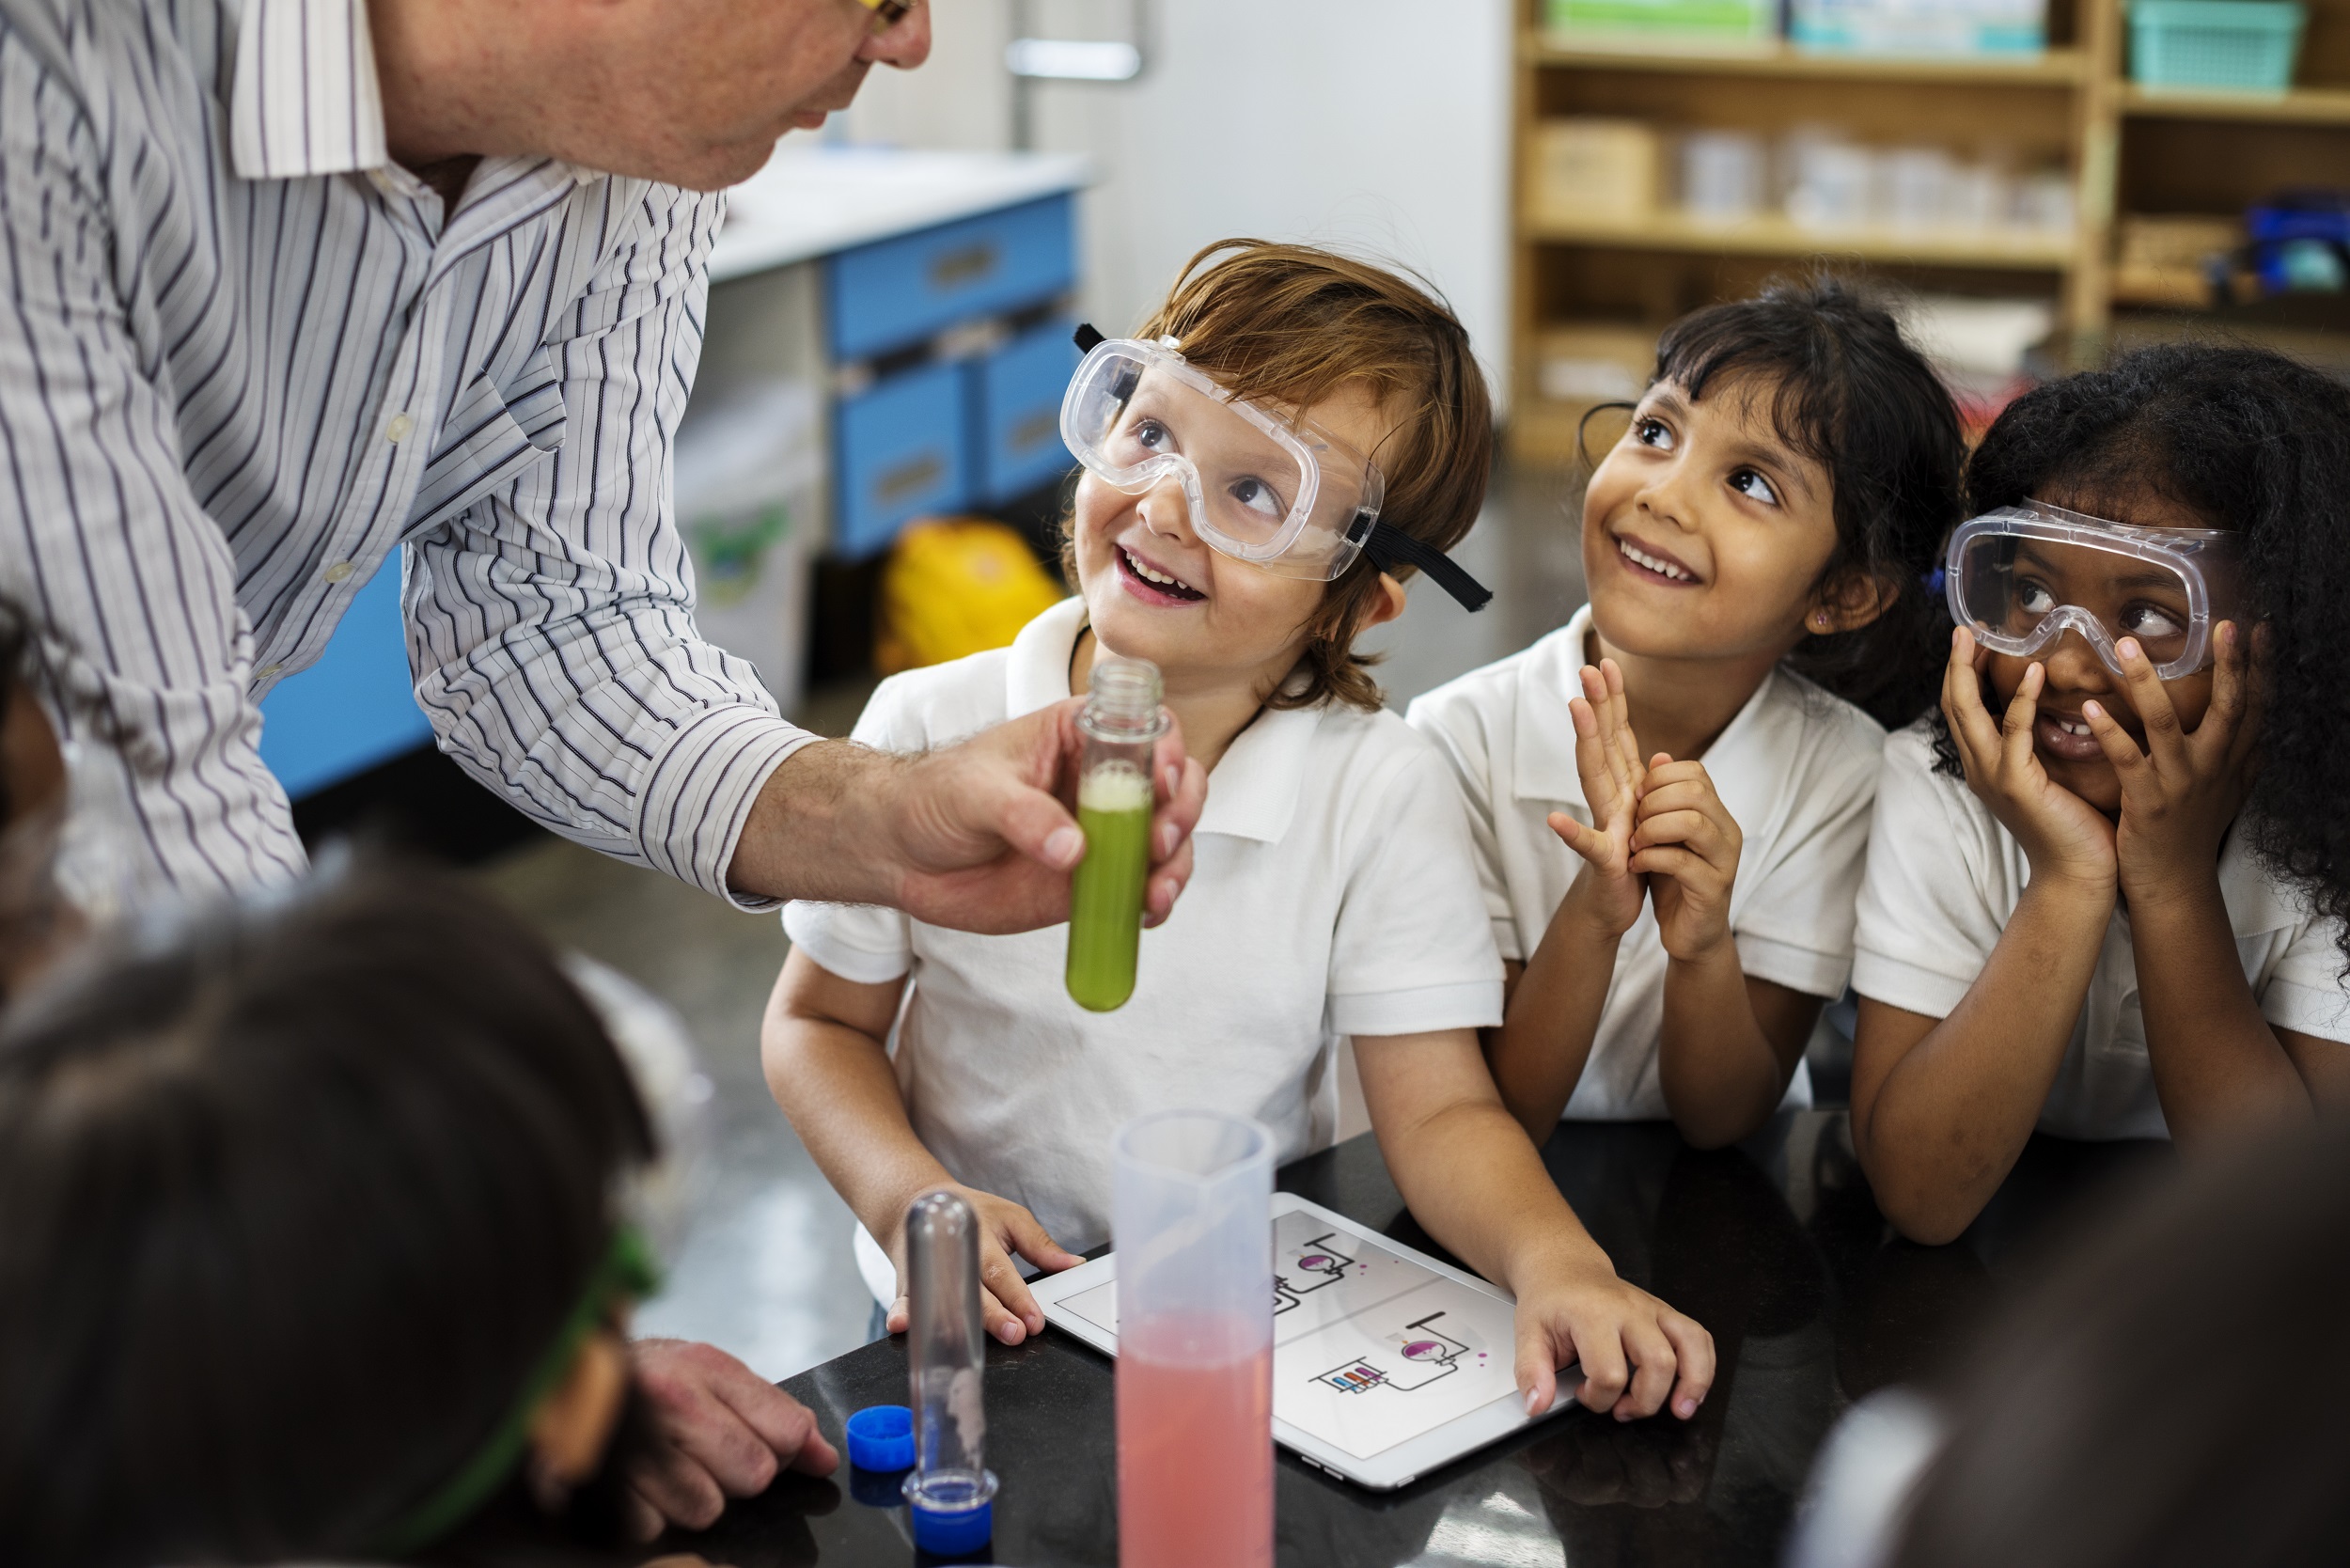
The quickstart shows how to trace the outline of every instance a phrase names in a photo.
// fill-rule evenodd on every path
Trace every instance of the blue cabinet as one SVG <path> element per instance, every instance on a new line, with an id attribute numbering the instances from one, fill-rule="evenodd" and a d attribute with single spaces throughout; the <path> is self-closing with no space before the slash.
<path id="1" fill-rule="evenodd" d="M 967 394 L 964 366 L 940 362 L 890 378 L 838 403 L 835 416 L 835 495 L 833 550 L 850 560 L 864 559 L 886 548 L 905 523 L 916 517 L 953 510 L 967 504 L 971 494 L 966 452 Z"/>
<path id="2" fill-rule="evenodd" d="M 300 797 L 340 781 L 431 740 L 431 727 L 415 700 L 400 603 L 400 562 L 396 550 L 352 601 L 319 662 L 277 683 L 261 705 L 263 726 L 258 753 L 291 797 Z"/>
<path id="3" fill-rule="evenodd" d="M 907 348 L 964 321 L 1018 308 L 1067 291 L 1075 282 L 1073 198 L 1063 194 L 852 249 L 829 259 L 826 274 L 828 337 L 836 360 L 861 359 Z"/>
<path id="4" fill-rule="evenodd" d="M 1013 339 L 971 366 L 974 494 L 982 503 L 1002 503 L 1058 478 L 1075 464 L 1059 433 L 1059 410 L 1071 378 L 1080 359 L 1072 338 L 1073 323 L 1060 319 Z"/>

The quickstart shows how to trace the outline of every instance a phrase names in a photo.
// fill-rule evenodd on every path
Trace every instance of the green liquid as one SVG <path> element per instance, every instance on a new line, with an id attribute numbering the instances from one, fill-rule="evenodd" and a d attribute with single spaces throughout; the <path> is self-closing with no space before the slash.
<path id="1" fill-rule="evenodd" d="M 1148 864 L 1152 799 L 1149 780 L 1130 763 L 1108 763 L 1089 774 L 1080 784 L 1078 820 L 1087 840 L 1087 855 L 1073 873 L 1066 983 L 1071 997 L 1087 1010 L 1104 1012 L 1122 1007 L 1134 991 Z"/>

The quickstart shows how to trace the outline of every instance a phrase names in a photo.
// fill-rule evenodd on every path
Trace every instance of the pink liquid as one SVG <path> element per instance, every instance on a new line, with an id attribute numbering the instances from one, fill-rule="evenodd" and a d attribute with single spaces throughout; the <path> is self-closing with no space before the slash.
<path id="1" fill-rule="evenodd" d="M 1135 1343 L 1139 1335 L 1122 1334 L 1117 1373 L 1120 1568 L 1271 1568 L 1274 1559 L 1274 1469 L 1271 1434 L 1271 1348 L 1268 1341 L 1244 1359 L 1208 1360 L 1195 1356 L 1154 1359 Z M 1183 1337 L 1153 1334 L 1163 1354 Z"/>

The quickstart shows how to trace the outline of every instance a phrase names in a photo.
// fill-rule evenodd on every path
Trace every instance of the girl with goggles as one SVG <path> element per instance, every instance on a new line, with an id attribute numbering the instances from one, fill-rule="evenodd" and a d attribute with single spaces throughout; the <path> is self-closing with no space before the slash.
<path id="1" fill-rule="evenodd" d="M 1939 715 L 1888 741 L 1859 908 L 1852 1132 L 1881 1208 L 1912 1238 L 1945 1242 L 1973 1221 L 2035 1130 L 2077 1137 L 2176 1137 L 2184 1145 L 2350 1099 L 2349 839 L 2339 805 L 2350 777 L 2350 740 L 2337 717 L 2350 668 L 2338 625 L 2350 476 L 2350 390 L 2266 351 L 2180 345 L 2145 351 L 2027 394 L 2002 413 L 1969 463 L 1969 490 L 1996 506 L 1954 531 L 1943 567 L 1953 627 Z"/>

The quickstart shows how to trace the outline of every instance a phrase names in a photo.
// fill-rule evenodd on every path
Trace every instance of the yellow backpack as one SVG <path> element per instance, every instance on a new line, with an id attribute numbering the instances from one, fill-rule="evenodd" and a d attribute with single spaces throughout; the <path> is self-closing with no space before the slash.
<path id="1" fill-rule="evenodd" d="M 1042 567 L 1018 532 L 1002 524 L 975 517 L 913 522 L 902 531 L 883 572 L 880 623 L 875 652 L 877 668 L 885 675 L 941 663 L 1010 643 L 1028 620 L 1065 596 L 1067 589 Z"/>

